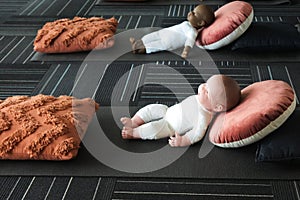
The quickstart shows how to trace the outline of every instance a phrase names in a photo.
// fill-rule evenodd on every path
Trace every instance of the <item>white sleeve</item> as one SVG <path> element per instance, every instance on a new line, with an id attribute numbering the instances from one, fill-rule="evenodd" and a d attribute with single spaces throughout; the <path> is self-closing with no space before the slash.
<path id="1" fill-rule="evenodd" d="M 204 137 L 207 127 L 208 126 L 203 126 L 203 124 L 199 123 L 198 122 L 197 126 L 196 126 L 185 134 L 189 139 L 191 142 L 193 144 L 199 141 Z"/>
<path id="2" fill-rule="evenodd" d="M 197 38 L 198 32 L 193 31 L 195 30 L 190 29 L 186 34 L 186 39 L 187 37 L 185 44 L 185 46 L 188 46 L 192 48 L 194 46 L 196 38 Z"/>
<path id="3" fill-rule="evenodd" d="M 194 121 L 193 122 L 193 128 L 187 132 L 186 133 L 187 136 L 190 140 L 192 144 L 197 142 L 201 140 L 204 136 L 208 127 L 209 123 L 211 122 L 212 116 L 202 109 L 198 109 L 198 115 L 193 119 L 197 119 Z"/>

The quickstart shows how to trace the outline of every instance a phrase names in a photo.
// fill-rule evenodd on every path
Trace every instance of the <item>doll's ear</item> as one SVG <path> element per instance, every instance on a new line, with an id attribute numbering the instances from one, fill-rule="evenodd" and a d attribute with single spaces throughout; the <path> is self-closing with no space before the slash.
<path id="1" fill-rule="evenodd" d="M 202 20 L 197 23 L 198 27 L 204 27 L 206 24 L 207 23 L 203 20 Z"/>
<path id="2" fill-rule="evenodd" d="M 224 106 L 222 104 L 219 104 L 215 105 L 215 106 L 213 110 L 215 111 L 213 112 L 220 112 L 224 111 Z"/>

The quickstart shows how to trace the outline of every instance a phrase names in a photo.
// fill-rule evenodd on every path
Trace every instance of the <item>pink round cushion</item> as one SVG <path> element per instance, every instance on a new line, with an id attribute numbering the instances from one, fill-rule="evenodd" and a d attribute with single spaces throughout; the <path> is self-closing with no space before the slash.
<path id="1" fill-rule="evenodd" d="M 228 3 L 218 9 L 215 13 L 215 21 L 209 26 L 203 29 L 199 34 L 196 41 L 196 45 L 201 48 L 211 50 L 217 49 L 226 45 L 232 42 L 239 37 L 248 29 L 252 22 L 254 13 L 252 7 L 249 3 L 241 1 L 235 1 Z"/>
<path id="2" fill-rule="evenodd" d="M 282 125 L 286 119 L 290 116 L 295 109 L 296 105 L 296 97 L 292 88 L 285 82 L 277 80 L 266 80 L 268 81 L 257 82 L 250 85 L 242 90 L 242 96 L 241 101 L 238 106 L 228 112 L 219 114 L 213 124 L 209 133 L 209 138 L 212 143 L 218 146 L 228 148 L 245 146 L 261 139 Z"/>

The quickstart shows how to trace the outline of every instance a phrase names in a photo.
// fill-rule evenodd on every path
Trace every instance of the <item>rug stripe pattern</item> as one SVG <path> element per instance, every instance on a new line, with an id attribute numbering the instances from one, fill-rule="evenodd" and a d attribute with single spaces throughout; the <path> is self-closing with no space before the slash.
<path id="1" fill-rule="evenodd" d="M 222 180 L 208 180 L 180 179 L 134 178 L 124 178 L 78 177 L 37 177 L 0 177 L 1 183 L 1 187 L 0 191 L 1 199 L 79 199 L 79 197 L 85 197 L 85 199 L 164 199 L 198 199 L 218 199 L 223 200 L 227 199 L 231 200 L 248 199 L 268 200 L 273 199 L 279 200 L 286 199 L 297 199 L 299 196 L 299 181 L 273 181 L 241 180 L 230 181 Z"/>

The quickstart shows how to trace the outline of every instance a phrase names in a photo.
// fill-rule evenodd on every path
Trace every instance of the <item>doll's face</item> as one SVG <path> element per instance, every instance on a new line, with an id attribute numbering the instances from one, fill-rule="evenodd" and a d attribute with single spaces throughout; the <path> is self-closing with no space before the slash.
<path id="1" fill-rule="evenodd" d="M 225 111 L 234 107 L 239 101 L 241 96 L 241 92 L 239 87 L 236 81 L 235 82 L 232 78 L 222 75 L 214 75 L 208 79 L 206 83 L 201 84 L 198 88 L 198 97 L 200 102 L 207 110 L 215 112 L 220 112 Z"/>
<path id="2" fill-rule="evenodd" d="M 197 29 L 201 28 L 201 27 L 210 25 L 214 19 L 214 14 L 212 10 L 209 7 L 205 5 L 198 5 L 198 6 L 194 8 L 194 10 L 189 12 L 187 18 L 187 19 L 192 25 L 194 27 Z"/>
<path id="3" fill-rule="evenodd" d="M 221 76 L 215 76 L 209 79 L 208 79 L 206 83 L 201 84 L 198 88 L 198 95 L 200 103 L 209 111 L 218 112 L 224 111 L 225 106 L 224 106 L 226 103 L 226 99 L 224 85 Z"/>
<path id="4" fill-rule="evenodd" d="M 207 85 L 208 84 L 204 83 L 200 85 L 199 84 L 198 91 L 198 97 L 200 102 L 207 110 L 211 111 L 211 105 L 209 93 L 207 86 Z"/>

